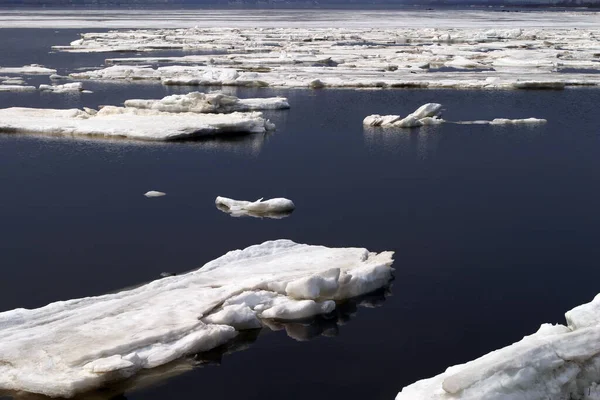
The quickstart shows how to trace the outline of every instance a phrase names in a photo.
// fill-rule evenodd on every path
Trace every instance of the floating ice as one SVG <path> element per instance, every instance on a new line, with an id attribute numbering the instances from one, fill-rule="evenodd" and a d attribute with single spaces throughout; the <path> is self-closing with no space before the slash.
<path id="1" fill-rule="evenodd" d="M 600 398 L 600 306 L 600 294 L 592 302 L 577 307 L 565 314 L 569 326 L 543 324 L 537 332 L 507 347 L 492 352 L 468 363 L 451 367 L 436 377 L 419 381 L 406 387 L 397 395 L 396 400 L 478 400 L 482 399 L 491 400 L 517 399 L 521 400 L 549 400 L 574 399 L 591 400 Z"/>
<path id="2" fill-rule="evenodd" d="M 34 86 L 13 85 L 6 85 L 2 84 L 1 86 L 0 84 L 0 92 L 32 92 L 37 90 L 38 89 Z"/>
<path id="3" fill-rule="evenodd" d="M 121 137 L 134 139 L 163 141 L 211 135 L 219 135 L 233 133 L 262 133 L 274 129 L 274 125 L 264 118 L 260 112 L 221 114 L 168 113 L 150 110 L 106 106 L 98 111 L 87 109 L 70 109 L 66 110 L 48 109 L 16 108 L 0 109 L 0 132 L 11 133 L 28 133 L 67 136 L 82 135 L 105 137 Z"/>
<path id="4" fill-rule="evenodd" d="M 106 59 L 109 67 L 70 74 L 74 79 L 127 80 L 156 80 L 168 85 L 203 85 L 317 88 L 445 88 L 468 89 L 562 89 L 569 86 L 600 85 L 600 67 L 596 56 L 600 51 L 596 31 L 592 29 L 579 29 L 575 32 L 569 29 L 532 27 L 515 29 L 429 28 L 361 28 L 350 25 L 339 29 L 326 28 L 202 28 L 134 30 L 83 34 L 82 38 L 66 46 L 56 47 L 62 51 L 142 51 L 168 48 L 184 50 L 207 51 L 213 54 L 172 57 L 131 57 Z"/>
<path id="5" fill-rule="evenodd" d="M 45 85 L 43 84 L 38 87 L 40 91 L 56 93 L 75 93 L 84 91 L 83 86 L 81 82 L 75 82 L 71 83 L 67 83 L 62 85 Z"/>
<path id="6" fill-rule="evenodd" d="M 397 115 L 387 115 L 383 116 L 377 115 L 372 115 L 365 118 L 362 125 L 369 126 L 395 127 L 404 128 L 411 128 L 426 125 L 439 124 L 444 122 L 444 120 L 438 118 L 441 113 L 442 105 L 437 103 L 427 103 L 422 106 L 410 114 L 403 118 Z"/>
<path id="7" fill-rule="evenodd" d="M 218 196 L 215 201 L 217 208 L 224 212 L 226 212 L 235 217 L 246 216 L 276 218 L 277 219 L 285 217 L 289 215 L 294 211 L 295 207 L 294 203 L 290 200 L 285 198 L 275 198 L 267 200 L 259 199 L 253 202 L 235 200 L 228 198 Z"/>
<path id="8" fill-rule="evenodd" d="M 0 73 L 9 74 L 37 75 L 48 75 L 55 74 L 57 71 L 54 69 L 46 68 L 40 65 L 36 64 L 27 65 L 22 67 L 0 67 Z"/>
<path id="9" fill-rule="evenodd" d="M 524 125 L 529 124 L 534 125 L 546 123 L 548 120 L 535 118 L 517 119 L 513 119 L 497 118 L 490 121 L 486 120 L 462 121 L 447 121 L 440 118 L 442 105 L 435 103 L 427 103 L 412 113 L 403 118 L 397 115 L 386 115 L 382 116 L 377 114 L 368 116 L 363 120 L 363 125 L 371 127 L 384 127 L 407 128 L 412 128 L 426 125 L 430 125 L 446 123 L 465 124 L 513 125 Z"/>
<path id="10" fill-rule="evenodd" d="M 134 99 L 125 101 L 125 106 L 132 108 L 149 109 L 166 112 L 179 113 L 183 112 L 206 113 L 228 113 L 238 111 L 250 111 L 272 109 L 285 109 L 289 108 L 289 103 L 285 97 L 241 99 L 234 96 L 227 95 L 220 92 L 203 93 L 197 92 L 192 92 L 184 95 L 173 95 L 165 97 L 160 100 L 144 100 Z"/>
<path id="11" fill-rule="evenodd" d="M 10 78 L 8 79 L 2 80 L 1 84 L 2 83 L 4 85 L 24 85 L 25 83 L 25 81 L 21 78 Z"/>
<path id="12" fill-rule="evenodd" d="M 158 191 L 156 191 L 152 190 L 145 193 L 144 196 L 150 198 L 157 197 L 161 197 L 166 195 L 166 193 Z"/>
<path id="13" fill-rule="evenodd" d="M 287 240 L 278 240 L 230 252 L 191 273 L 163 278 L 134 289 L 106 295 L 58 302 L 34 310 L 18 309 L 0 313 L 0 389 L 31 392 L 57 397 L 67 397 L 129 377 L 141 370 L 160 366 L 188 354 L 209 350 L 232 339 L 238 329 L 258 327 L 262 318 L 297 319 L 331 311 L 336 307 L 334 301 L 370 292 L 388 283 L 391 277 L 392 252 L 373 253 L 361 248 L 331 248 L 298 244 Z"/>

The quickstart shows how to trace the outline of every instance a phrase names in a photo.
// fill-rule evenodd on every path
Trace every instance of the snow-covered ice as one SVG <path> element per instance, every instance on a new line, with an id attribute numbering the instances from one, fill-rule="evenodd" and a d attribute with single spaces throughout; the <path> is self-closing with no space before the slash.
<path id="1" fill-rule="evenodd" d="M 20 67 L 0 67 L 0 73 L 7 74 L 35 75 L 48 75 L 55 74 L 57 71 L 54 69 L 47 68 L 43 66 L 36 64 L 33 64 Z"/>
<path id="2" fill-rule="evenodd" d="M 409 114 L 404 118 L 398 115 L 380 115 L 376 114 L 365 117 L 362 124 L 366 127 L 373 127 L 412 128 L 427 125 L 436 125 L 445 123 L 464 124 L 478 124 L 501 125 L 536 125 L 546 123 L 545 119 L 534 118 L 518 119 L 514 119 L 498 118 L 491 120 L 455 121 L 448 121 L 440 118 L 442 109 L 442 105 L 437 103 L 428 103 L 423 105 L 413 112 Z"/>
<path id="3" fill-rule="evenodd" d="M 289 108 L 289 104 L 286 98 L 281 97 L 240 99 L 236 97 L 219 92 L 204 93 L 196 92 L 192 92 L 187 94 L 167 96 L 159 100 L 149 100 L 133 99 L 125 101 L 124 106 L 132 108 L 148 109 L 166 112 L 179 113 L 183 112 L 206 113 L 225 113 L 275 109 L 285 109 Z"/>
<path id="4" fill-rule="evenodd" d="M 68 83 L 60 85 L 47 85 L 43 84 L 39 86 L 39 90 L 44 92 L 59 93 L 76 93 L 84 91 L 82 82 L 71 82 L 73 83 Z"/>
<path id="5" fill-rule="evenodd" d="M 159 111 L 109 106 L 105 106 L 98 111 L 87 109 L 68 109 L 64 110 L 52 109 L 12 108 L 0 109 L 0 132 L 9 133 L 27 133 L 66 136 L 84 135 L 102 137 L 119 137 L 143 140 L 157 140 L 161 141 L 236 133 L 262 133 L 274 129 L 274 125 L 264 118 L 260 112 L 221 114 L 168 113 Z"/>
<path id="6" fill-rule="evenodd" d="M 507 347 L 494 351 L 475 360 L 448 368 L 444 373 L 429 379 L 424 379 L 406 387 L 397 395 L 396 400 L 504 400 L 508 399 L 531 400 L 558 400 L 569 399 L 596 400 L 600 398 L 600 319 L 600 294 L 592 302 L 577 307 L 566 313 L 567 326 L 562 325 L 543 324 L 538 331 Z"/>
<path id="7" fill-rule="evenodd" d="M 265 200 L 261 198 L 253 202 L 247 201 L 234 200 L 229 198 L 218 196 L 215 201 L 215 203 L 218 209 L 235 217 L 245 216 L 274 218 L 277 219 L 285 217 L 289 215 L 294 211 L 295 207 L 294 203 L 290 200 L 285 198 L 276 198 Z"/>
<path id="8" fill-rule="evenodd" d="M 0 389 L 38 393 L 51 396 L 69 397 L 133 375 L 142 370 L 166 364 L 183 356 L 214 348 L 234 338 L 237 330 L 258 327 L 263 319 L 285 320 L 302 318 L 332 311 L 336 306 L 335 301 L 357 296 L 385 286 L 391 278 L 392 252 L 374 253 L 362 248 L 332 248 L 299 244 L 286 240 L 277 240 L 230 252 L 191 273 L 163 278 L 133 289 L 100 296 L 56 302 L 34 310 L 20 309 L 0 313 Z"/>
<path id="9" fill-rule="evenodd" d="M 144 196 L 149 198 L 160 197 L 167 195 L 165 194 L 167 193 L 152 190 L 145 193 Z"/>

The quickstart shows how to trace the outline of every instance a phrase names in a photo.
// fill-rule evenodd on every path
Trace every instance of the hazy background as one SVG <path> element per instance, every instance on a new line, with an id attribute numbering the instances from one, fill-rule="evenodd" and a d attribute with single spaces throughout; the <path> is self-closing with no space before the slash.
<path id="1" fill-rule="evenodd" d="M 245 7 L 243 6 L 279 8 L 334 6 L 339 7 L 354 7 L 362 5 L 396 7 L 441 6 L 459 7 L 464 6 L 503 6 L 514 7 L 518 6 L 535 7 L 600 7 L 600 0 L 0 0 L 0 7 L 46 7 L 50 8 L 67 7 L 88 7 L 92 8 L 113 7 L 141 8 L 148 7 L 195 7 L 218 6 Z"/>

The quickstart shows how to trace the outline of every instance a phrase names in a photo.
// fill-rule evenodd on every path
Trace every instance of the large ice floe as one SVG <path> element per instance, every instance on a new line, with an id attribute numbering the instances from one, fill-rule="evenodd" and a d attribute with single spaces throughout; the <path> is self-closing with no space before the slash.
<path id="1" fill-rule="evenodd" d="M 159 111 L 175 113 L 187 112 L 200 113 L 225 113 L 261 110 L 286 109 L 290 107 L 286 97 L 240 99 L 236 97 L 219 92 L 204 93 L 196 92 L 180 95 L 171 95 L 159 100 L 151 100 L 133 99 L 125 101 L 124 105 L 130 108 L 149 109 Z"/>
<path id="2" fill-rule="evenodd" d="M 33 64 L 20 67 L 0 67 L 0 73 L 5 74 L 11 74 L 32 75 L 49 75 L 54 74 L 57 72 L 55 69 L 47 68 L 38 64 Z"/>
<path id="3" fill-rule="evenodd" d="M 543 324 L 535 334 L 525 336 L 522 340 L 504 348 L 492 352 L 467 363 L 450 367 L 443 373 L 433 378 L 422 380 L 404 388 L 397 396 L 395 400 L 506 400 L 510 399 L 529 400 L 600 400 L 600 294 L 592 302 L 576 307 L 566 313 L 567 326 L 562 325 Z"/>
<path id="4" fill-rule="evenodd" d="M 65 136 L 91 136 L 164 141 L 236 133 L 264 133 L 274 129 L 274 125 L 262 116 L 260 112 L 221 114 L 171 113 L 152 110 L 106 106 L 97 111 L 90 109 L 68 109 L 64 110 L 52 109 L 14 108 L 0 109 L 0 132 L 9 133 L 26 133 Z"/>
<path id="5" fill-rule="evenodd" d="M 392 277 L 392 252 L 373 253 L 361 248 L 335 248 L 298 244 L 288 240 L 277 240 L 230 252 L 195 271 L 187 274 L 163 278 L 133 289 L 100 296 L 56 302 L 37 309 L 17 309 L 0 314 L 0 389 L 31 392 L 57 397 L 68 397 L 132 376 L 141 370 L 161 366 L 186 355 L 209 350 L 233 339 L 239 330 L 260 327 L 262 320 L 293 320 L 331 312 L 336 308 L 336 302 L 370 292 L 386 285 Z"/>
<path id="6" fill-rule="evenodd" d="M 229 214 L 234 217 L 249 216 L 261 218 L 264 217 L 278 219 L 286 217 L 290 215 L 294 211 L 295 207 L 294 203 L 290 200 L 285 198 L 275 198 L 267 200 L 259 199 L 253 202 L 234 200 L 229 198 L 218 196 L 215 201 L 215 203 L 218 209 Z"/>
<path id="7" fill-rule="evenodd" d="M 436 103 L 428 103 L 423 105 L 413 112 L 404 117 L 397 115 L 380 115 L 376 114 L 365 117 L 362 124 L 367 127 L 372 127 L 413 128 L 428 125 L 435 125 L 444 123 L 467 124 L 511 125 L 532 125 L 547 123 L 545 119 L 534 118 L 516 119 L 497 118 L 492 120 L 454 121 L 447 121 L 440 118 L 443 105 Z"/>
<path id="8" fill-rule="evenodd" d="M 81 38 L 67 46 L 55 46 L 57 51 L 97 52 L 102 51 L 154 51 L 158 49 L 200 50 L 209 54 L 174 57 L 128 57 L 107 59 L 105 68 L 73 73 L 72 79 L 119 80 L 153 80 L 168 85 L 203 85 L 318 88 L 431 88 L 488 89 L 562 89 L 571 86 L 600 85 L 600 64 L 597 59 L 600 48 L 600 29 L 583 29 L 543 28 L 532 25 L 509 29 L 428 27 L 424 28 L 370 28 L 354 27 L 350 24 L 347 28 L 293 28 L 289 27 L 255 28 L 203 28 L 153 29 L 84 33 Z"/>

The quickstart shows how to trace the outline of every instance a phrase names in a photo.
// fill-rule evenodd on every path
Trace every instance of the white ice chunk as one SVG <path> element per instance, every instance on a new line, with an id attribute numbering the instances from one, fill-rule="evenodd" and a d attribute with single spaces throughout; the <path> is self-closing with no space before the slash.
<path id="1" fill-rule="evenodd" d="M 166 195 L 166 193 L 158 191 L 156 191 L 152 190 L 145 193 L 144 196 L 150 198 L 157 197 L 161 197 Z"/>
<path id="2" fill-rule="evenodd" d="M 204 323 L 211 324 L 230 325 L 237 330 L 252 329 L 260 328 L 262 326 L 257 316 L 253 310 L 246 305 L 242 304 L 234 304 L 232 305 L 224 306 L 221 310 L 210 315 L 203 319 Z"/>
<path id="3" fill-rule="evenodd" d="M 484 120 L 462 121 L 447 121 L 439 118 L 441 111 L 442 105 L 435 103 L 427 103 L 415 111 L 404 118 L 397 115 L 387 115 L 383 116 L 377 115 L 371 115 L 366 117 L 363 121 L 363 125 L 373 127 L 379 126 L 384 127 L 410 128 L 428 125 L 447 123 L 463 124 L 514 125 L 533 125 L 544 124 L 548 120 L 535 118 L 517 119 L 496 118 L 490 121 Z"/>
<path id="4" fill-rule="evenodd" d="M 419 126 L 435 124 L 444 122 L 438 118 L 441 112 L 442 105 L 437 103 L 427 103 L 417 109 L 417 110 L 403 118 L 397 115 L 388 115 L 384 116 L 376 115 L 367 116 L 363 121 L 363 125 L 368 126 L 374 126 L 408 128 L 419 127 Z"/>
<path id="5" fill-rule="evenodd" d="M 436 377 L 419 381 L 406 387 L 397 395 L 396 400 L 474 400 L 482 399 L 491 400 L 521 399 L 526 400 L 595 399 L 600 393 L 598 383 L 600 376 L 600 294 L 590 303 L 579 306 L 566 313 L 569 326 L 543 324 L 537 332 L 507 347 L 494 351 L 468 363 L 451 367 Z"/>
<path id="6" fill-rule="evenodd" d="M 150 109 L 158 111 L 179 113 L 183 112 L 206 113 L 229 113 L 237 111 L 249 111 L 273 109 L 285 109 L 289 108 L 288 100 L 282 97 L 266 98 L 242 99 L 219 92 L 206 93 L 194 92 L 183 95 L 173 95 L 165 97 L 160 100 L 146 100 L 134 99 L 125 101 L 125 106 L 131 108 Z"/>
<path id="7" fill-rule="evenodd" d="M 20 85 L 0 85 L 0 92 L 32 92 L 37 90 L 38 89 L 34 86 L 25 86 L 18 84 Z"/>
<path id="8" fill-rule="evenodd" d="M 261 112 L 220 114 L 168 113 L 150 110 L 106 106 L 96 113 L 75 109 L 62 110 L 50 109 L 14 108 L 0 109 L 0 132 L 13 133 L 26 133 L 68 136 L 83 135 L 101 137 L 119 137 L 143 140 L 156 140 L 161 141 L 233 133 L 262 133 L 274 129 L 274 125 L 263 118 Z"/>
<path id="9" fill-rule="evenodd" d="M 232 339 L 238 329 L 259 327 L 258 318 L 279 319 L 298 319 L 332 311 L 336 305 L 332 299 L 339 299 L 346 293 L 359 294 L 372 287 L 359 284 L 348 290 L 353 281 L 342 277 L 362 275 L 365 279 L 368 271 L 372 271 L 373 279 L 379 279 L 382 268 L 387 271 L 388 282 L 391 277 L 392 252 L 378 254 L 359 248 L 334 248 L 297 244 L 288 240 L 277 240 L 230 252 L 188 274 L 166 277 L 133 289 L 105 295 L 57 302 L 38 309 L 18 309 L 0 313 L 0 390 L 33 392 L 55 397 L 70 397 L 81 392 L 97 388 L 113 380 L 129 377 L 141 369 L 154 368 L 186 355 L 214 348 Z M 286 296 L 285 289 L 293 281 L 297 286 L 303 277 L 319 276 L 333 280 L 339 271 L 338 291 L 333 292 L 333 284 L 322 290 L 319 301 L 303 298 L 294 299 Z"/>
<path id="10" fill-rule="evenodd" d="M 295 205 L 291 200 L 284 198 L 275 198 L 267 200 L 259 199 L 253 202 L 247 201 L 234 200 L 229 198 L 218 196 L 215 201 L 217 208 L 234 216 L 250 216 L 259 217 L 280 218 L 289 215 L 295 209 Z"/>
<path id="11" fill-rule="evenodd" d="M 43 84 L 38 87 L 40 91 L 56 93 L 75 93 L 83 91 L 83 84 L 80 82 L 71 82 L 73 83 L 68 83 L 61 85 L 47 85 Z"/>
<path id="12" fill-rule="evenodd" d="M 12 78 L 10 79 L 2 80 L 1 84 L 4 85 L 24 85 L 25 83 L 25 81 L 21 78 Z"/>
<path id="13" fill-rule="evenodd" d="M 27 65 L 22 67 L 0 67 L 0 73 L 11 74 L 36 75 L 48 75 L 55 74 L 57 71 L 54 69 L 46 68 L 40 65 L 36 64 Z"/>

